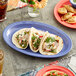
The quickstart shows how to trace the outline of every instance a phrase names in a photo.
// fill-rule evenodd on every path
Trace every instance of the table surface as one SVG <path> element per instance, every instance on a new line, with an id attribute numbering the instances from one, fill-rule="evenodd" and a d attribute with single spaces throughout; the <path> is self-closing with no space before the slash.
<path id="1" fill-rule="evenodd" d="M 8 12 L 7 13 L 7 20 L 3 22 L 0 23 L 0 49 L 4 50 L 5 57 L 4 59 L 4 63 L 3 76 L 17 76 L 22 73 L 26 72 L 32 68 L 34 66 L 41 66 L 41 65 L 49 63 L 56 60 L 61 60 L 59 59 L 67 57 L 74 53 L 76 53 L 76 30 L 68 28 L 62 25 L 57 21 L 56 20 L 54 17 L 53 13 L 55 5 L 59 2 L 57 1 L 61 1 L 59 0 L 54 1 L 56 0 L 48 0 L 48 3 L 46 7 L 42 9 L 41 10 L 40 16 L 35 18 L 28 17 L 30 16 L 27 14 L 27 7 L 26 7 L 19 9 Z M 2 35 L 3 31 L 5 28 L 6 27 L 10 24 L 14 22 L 23 21 L 29 21 L 27 20 L 32 21 L 36 21 L 46 23 L 56 27 L 62 30 L 69 35 L 69 36 L 72 40 L 72 45 L 73 43 L 71 51 L 66 55 L 64 57 L 52 59 L 47 59 L 37 58 L 25 55 L 21 53 L 17 52 L 8 46 L 4 41 Z"/>

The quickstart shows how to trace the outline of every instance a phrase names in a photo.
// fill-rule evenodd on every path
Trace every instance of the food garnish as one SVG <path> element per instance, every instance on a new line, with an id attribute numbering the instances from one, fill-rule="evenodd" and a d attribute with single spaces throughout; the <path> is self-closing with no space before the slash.
<path id="1" fill-rule="evenodd" d="M 57 70 L 53 70 L 53 71 L 46 72 L 43 76 L 69 76 L 65 73 Z"/>
<path id="2" fill-rule="evenodd" d="M 55 39 L 54 37 L 46 37 L 48 38 L 44 41 L 48 43 L 49 43 L 50 39 L 52 43 L 53 41 L 54 43 Z"/>

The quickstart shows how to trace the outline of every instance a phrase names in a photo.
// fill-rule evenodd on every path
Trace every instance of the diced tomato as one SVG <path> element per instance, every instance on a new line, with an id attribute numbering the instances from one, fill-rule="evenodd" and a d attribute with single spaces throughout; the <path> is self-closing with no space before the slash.
<path id="1" fill-rule="evenodd" d="M 30 7 L 33 7 L 33 5 L 30 5 Z"/>
<path id="2" fill-rule="evenodd" d="M 46 67 L 45 63 L 44 66 L 45 67 Z"/>
<path id="3" fill-rule="evenodd" d="M 50 74 L 47 74 L 47 76 L 50 76 Z"/>
<path id="4" fill-rule="evenodd" d="M 22 8 L 22 7 L 23 6 L 19 7 Z"/>
<path id="5" fill-rule="evenodd" d="M 63 74 L 64 73 L 59 73 L 57 74 L 62 76 Z"/>
<path id="6" fill-rule="evenodd" d="M 42 38 L 44 36 L 39 36 L 39 38 Z"/>
<path id="7" fill-rule="evenodd" d="M 52 73 L 52 75 L 57 75 L 54 73 Z"/>

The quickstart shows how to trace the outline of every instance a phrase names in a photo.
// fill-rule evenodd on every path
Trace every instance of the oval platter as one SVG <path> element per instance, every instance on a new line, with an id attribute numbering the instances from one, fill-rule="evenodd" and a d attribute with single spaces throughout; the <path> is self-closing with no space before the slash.
<path id="1" fill-rule="evenodd" d="M 56 5 L 54 9 L 54 15 L 57 21 L 63 25 L 70 28 L 75 29 L 76 29 L 76 23 L 72 23 L 70 24 L 65 21 L 63 21 L 61 20 L 61 16 L 59 15 L 58 10 L 60 8 L 64 5 L 71 5 L 72 6 L 69 0 L 60 0 Z"/>
<path id="2" fill-rule="evenodd" d="M 38 22 L 28 21 L 22 21 L 20 22 L 16 22 L 11 24 L 6 27 L 3 33 L 3 38 L 7 45 L 8 45 L 16 51 L 20 52 L 24 54 L 36 57 L 45 58 L 53 58 L 60 57 L 65 55 L 71 50 L 72 44 L 71 40 L 66 33 L 61 30 L 60 30 L 57 28 L 53 26 L 46 24 Z M 40 30 L 47 31 L 56 35 L 60 36 L 63 40 L 63 44 L 64 44 L 63 48 L 60 53 L 59 53 L 56 55 L 43 55 L 38 52 L 36 53 L 32 52 L 29 47 L 25 50 L 17 48 L 12 42 L 12 35 L 18 30 L 24 28 L 32 28 L 30 27 L 35 27 L 35 28 Z"/>

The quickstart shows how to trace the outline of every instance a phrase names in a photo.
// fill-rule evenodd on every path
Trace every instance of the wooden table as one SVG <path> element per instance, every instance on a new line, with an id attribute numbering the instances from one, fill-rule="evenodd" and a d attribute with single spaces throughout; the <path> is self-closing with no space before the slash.
<path id="1" fill-rule="evenodd" d="M 54 17 L 53 13 L 55 5 L 59 2 L 57 1 L 61 1 L 59 0 L 48 0 L 48 2 L 47 6 L 43 9 L 42 8 L 41 13 L 39 17 L 33 18 L 29 17 L 29 15 L 27 13 L 27 7 L 20 9 L 15 10 L 8 12 L 7 13 L 7 20 L 3 22 L 0 23 L 0 49 L 4 50 L 5 55 L 4 66 L 3 72 L 3 76 L 18 76 L 18 75 L 27 71 L 31 69 L 29 68 L 31 68 L 36 65 L 37 66 L 38 66 L 49 63 L 56 60 L 60 60 L 62 58 L 67 57 L 72 54 L 75 53 L 76 53 L 76 30 L 75 30 L 65 27 L 58 22 L 56 20 Z M 73 43 L 72 50 L 65 56 L 60 58 L 52 59 L 47 59 L 37 58 L 25 55 L 21 53 L 17 52 L 8 46 L 4 41 L 2 37 L 3 30 L 10 24 L 14 22 L 21 21 L 29 21 L 27 20 L 32 21 L 36 21 L 46 23 L 56 27 L 62 30 L 67 33 L 72 40 L 72 45 Z"/>

